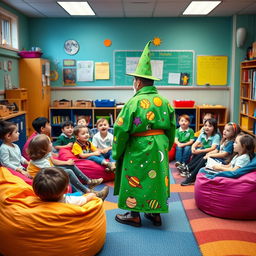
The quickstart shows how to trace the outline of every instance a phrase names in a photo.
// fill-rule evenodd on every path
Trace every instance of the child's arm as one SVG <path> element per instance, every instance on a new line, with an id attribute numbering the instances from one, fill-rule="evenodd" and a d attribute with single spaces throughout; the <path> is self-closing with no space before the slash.
<path id="1" fill-rule="evenodd" d="M 74 160 L 72 159 L 66 160 L 68 161 L 64 161 L 57 159 L 56 159 L 52 157 L 51 156 L 51 160 L 54 165 L 74 165 Z"/>
<path id="2" fill-rule="evenodd" d="M 97 150 L 97 151 L 92 152 L 88 153 L 81 153 L 77 155 L 81 158 L 87 158 L 91 156 L 98 156 L 102 153 L 101 152 Z"/>
<path id="3" fill-rule="evenodd" d="M 228 157 L 229 153 L 227 152 L 218 152 L 218 150 L 214 150 L 210 152 L 208 152 L 204 158 L 205 159 L 210 158 L 208 157 L 215 158 L 223 158 L 223 159 L 227 157 Z"/>
<path id="4" fill-rule="evenodd" d="M 195 153 L 192 154 L 194 154 L 207 153 L 212 151 L 216 149 L 218 145 L 215 144 L 213 145 L 209 148 L 201 149 L 197 149 L 196 148 Z"/>
<path id="5" fill-rule="evenodd" d="M 240 168 L 239 166 L 232 167 L 231 164 L 225 165 L 221 165 L 221 164 L 219 165 L 214 165 L 212 168 L 217 171 L 234 171 Z"/>
<path id="6" fill-rule="evenodd" d="M 67 148 L 67 147 L 71 148 L 73 145 L 73 143 L 71 142 L 65 145 L 57 145 L 53 146 L 56 147 L 54 148 L 58 150 L 62 148 Z"/>
<path id="7" fill-rule="evenodd" d="M 88 193 L 88 194 L 81 196 L 65 196 L 65 202 L 67 203 L 81 206 L 87 203 L 92 200 L 92 199 L 96 197 L 95 193 Z"/>

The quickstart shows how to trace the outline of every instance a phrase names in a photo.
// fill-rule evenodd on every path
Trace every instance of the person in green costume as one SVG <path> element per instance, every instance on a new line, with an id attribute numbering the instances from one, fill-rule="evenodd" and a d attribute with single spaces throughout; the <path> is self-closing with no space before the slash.
<path id="1" fill-rule="evenodd" d="M 136 92 L 134 96 L 125 104 L 118 117 L 114 125 L 114 139 L 112 151 L 113 157 L 117 162 L 114 191 L 114 195 L 119 195 L 118 200 L 118 207 L 129 211 L 124 214 L 117 214 L 115 218 L 118 222 L 138 227 L 141 226 L 140 212 L 144 212 L 145 217 L 151 221 L 154 225 L 158 226 L 162 225 L 160 213 L 168 213 L 168 205 L 167 201 L 170 194 L 169 183 L 169 169 L 168 152 L 171 148 L 174 141 L 176 125 L 174 109 L 172 108 L 167 99 L 159 95 L 155 86 L 153 86 L 155 80 L 160 80 L 152 76 L 149 46 L 151 42 L 150 40 L 144 49 L 135 72 L 127 75 L 134 76 L 133 86 Z"/>

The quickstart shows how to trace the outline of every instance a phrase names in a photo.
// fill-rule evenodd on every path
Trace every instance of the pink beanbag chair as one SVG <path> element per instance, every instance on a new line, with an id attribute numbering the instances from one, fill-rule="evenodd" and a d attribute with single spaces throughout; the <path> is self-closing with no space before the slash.
<path id="1" fill-rule="evenodd" d="M 8 169 L 13 175 L 17 176 L 22 179 L 28 184 L 32 186 L 32 179 L 31 179 L 20 173 L 9 168 Z"/>
<path id="2" fill-rule="evenodd" d="M 253 171 L 242 176 L 238 178 L 216 177 L 212 179 L 207 178 L 203 172 L 198 173 L 195 185 L 195 200 L 198 208 L 208 214 L 218 217 L 233 219 L 256 219 L 256 205 L 255 201 L 256 195 L 256 171 Z"/>
<path id="3" fill-rule="evenodd" d="M 71 148 L 61 148 L 59 152 L 58 159 L 66 161 L 64 160 L 72 159 L 74 160 L 77 167 L 86 175 L 90 178 L 94 179 L 103 178 L 105 182 L 114 180 L 114 173 L 108 173 L 106 172 L 104 167 L 94 162 L 93 161 L 80 159 L 74 155 L 71 151 Z"/>
<path id="4" fill-rule="evenodd" d="M 175 159 L 176 149 L 176 144 L 174 143 L 171 149 L 168 154 L 169 160 L 169 162 L 174 160 Z"/>

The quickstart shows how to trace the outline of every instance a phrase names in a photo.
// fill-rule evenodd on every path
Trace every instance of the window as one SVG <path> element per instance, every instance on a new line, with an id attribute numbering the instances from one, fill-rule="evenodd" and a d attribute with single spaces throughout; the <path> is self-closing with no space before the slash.
<path id="1" fill-rule="evenodd" d="M 0 47 L 9 49 L 14 50 L 18 50 L 18 17 L 13 14 L 0 7 Z"/>

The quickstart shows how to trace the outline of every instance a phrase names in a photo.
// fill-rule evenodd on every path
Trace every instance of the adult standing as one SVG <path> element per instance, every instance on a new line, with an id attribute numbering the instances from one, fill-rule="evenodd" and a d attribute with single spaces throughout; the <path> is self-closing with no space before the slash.
<path id="1" fill-rule="evenodd" d="M 135 72 L 127 75 L 134 76 L 133 86 L 136 94 L 127 102 L 119 114 L 114 126 L 114 140 L 112 152 L 113 158 L 117 160 L 117 168 L 115 180 L 114 194 L 119 195 L 118 202 L 118 207 L 129 211 L 124 214 L 116 214 L 115 220 L 121 223 L 139 227 L 141 224 L 140 212 L 144 212 L 146 218 L 150 220 L 154 225 L 159 226 L 162 224 L 160 213 L 164 213 L 168 212 L 168 205 L 167 201 L 170 194 L 169 185 L 169 171 L 168 152 L 171 148 L 174 141 L 175 131 L 176 126 L 174 110 L 166 99 L 159 95 L 155 86 L 153 86 L 155 80 L 160 80 L 152 76 L 149 46 L 151 42 L 150 40 L 144 49 Z"/>

